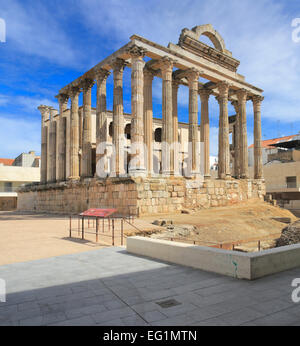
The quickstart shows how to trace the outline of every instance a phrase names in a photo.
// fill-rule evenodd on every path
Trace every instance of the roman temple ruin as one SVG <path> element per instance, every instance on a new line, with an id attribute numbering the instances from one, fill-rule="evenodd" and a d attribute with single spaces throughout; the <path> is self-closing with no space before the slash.
<path id="1" fill-rule="evenodd" d="M 228 50 L 220 34 L 209 24 L 182 30 L 178 44 L 169 43 L 167 48 L 134 34 L 128 43 L 72 82 L 61 89 L 56 97 L 59 105 L 59 110 L 43 105 L 39 107 L 41 114 L 41 183 L 22 187 L 19 192 L 18 209 L 53 212 L 80 212 L 91 207 L 113 207 L 124 213 L 140 215 L 156 213 L 179 212 L 186 208 L 206 208 L 231 204 L 251 198 L 264 198 L 265 188 L 262 173 L 261 138 L 261 114 L 262 90 L 246 82 L 245 77 L 236 72 L 240 63 Z M 217 177 L 211 177 L 209 131 L 210 133 L 209 97 L 215 97 L 219 105 L 218 166 Z M 248 155 L 246 101 L 252 102 L 254 113 L 254 179 L 250 179 L 248 169 Z M 189 89 L 189 123 L 185 124 L 178 122 L 177 100 L 179 84 Z M 153 118 L 152 85 L 154 76 L 162 79 L 162 119 Z M 123 70 L 131 68 L 131 114 L 123 114 Z M 107 98 L 106 81 L 111 72 L 113 76 L 113 111 L 108 111 L 106 104 Z M 91 107 L 92 88 L 96 85 L 97 109 Z M 231 122 L 228 113 L 228 101 L 234 106 L 236 115 Z M 209 38 L 214 48 L 200 41 L 203 35 Z M 83 95 L 83 105 L 79 106 L 79 94 Z M 230 145 L 229 136 L 231 131 L 233 139 Z M 200 83 L 199 78 L 207 80 Z M 68 110 L 69 99 L 72 104 Z M 197 119 L 200 112 L 201 122 Z"/>

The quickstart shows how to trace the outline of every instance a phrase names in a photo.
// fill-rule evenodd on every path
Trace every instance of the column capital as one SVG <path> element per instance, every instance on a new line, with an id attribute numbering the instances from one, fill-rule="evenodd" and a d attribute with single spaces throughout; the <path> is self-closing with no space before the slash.
<path id="1" fill-rule="evenodd" d="M 37 107 L 39 108 L 38 109 L 41 113 L 42 117 L 42 121 L 48 120 L 46 119 L 47 115 L 49 120 L 50 111 L 50 107 L 49 106 L 41 105 Z"/>
<path id="2" fill-rule="evenodd" d="M 114 72 L 123 72 L 125 68 L 128 64 L 127 63 L 124 59 L 118 58 L 116 58 L 112 63 L 112 65 L 111 63 Z"/>
<path id="3" fill-rule="evenodd" d="M 175 89 L 177 91 L 181 83 L 179 79 L 172 79 L 172 83 L 173 91 Z"/>
<path id="4" fill-rule="evenodd" d="M 147 51 L 143 48 L 136 45 L 132 45 L 134 46 L 129 47 L 127 51 L 131 57 L 131 58 L 136 59 L 143 59 Z"/>
<path id="5" fill-rule="evenodd" d="M 252 101 L 254 106 L 261 106 L 261 104 L 264 99 L 264 97 L 259 95 L 255 95 L 253 96 L 252 97 Z"/>
<path id="6" fill-rule="evenodd" d="M 86 92 L 90 89 L 92 88 L 95 83 L 94 80 L 90 79 L 86 78 L 88 79 L 85 79 L 81 80 L 80 85 L 84 92 Z"/>
<path id="7" fill-rule="evenodd" d="M 203 88 L 198 90 L 200 97 L 201 101 L 203 102 L 207 101 L 206 102 L 208 101 L 210 96 L 213 92 L 212 90 Z"/>
<path id="8" fill-rule="evenodd" d="M 160 59 L 160 67 L 163 74 L 170 73 L 172 73 L 174 62 L 172 59 L 166 56 Z"/>
<path id="9" fill-rule="evenodd" d="M 97 82 L 106 80 L 109 76 L 110 75 L 110 71 L 106 70 L 107 69 L 97 68 L 99 69 L 95 69 L 94 76 Z"/>
<path id="10" fill-rule="evenodd" d="M 68 102 L 69 96 L 68 94 L 61 93 L 57 95 L 56 94 L 55 99 L 56 97 L 59 103 L 60 104 L 64 104 Z"/>
<path id="11" fill-rule="evenodd" d="M 236 113 L 240 112 L 239 111 L 239 106 L 238 101 L 234 100 L 232 101 L 231 102 L 231 103 L 234 108 Z"/>
<path id="12" fill-rule="evenodd" d="M 152 69 L 146 66 L 144 68 L 144 79 L 150 81 L 152 81 L 155 75 L 155 71 Z"/>
<path id="13" fill-rule="evenodd" d="M 78 86 L 73 86 L 68 89 L 68 94 L 71 99 L 77 96 L 78 96 L 78 95 L 80 92 L 80 87 Z"/>
<path id="14" fill-rule="evenodd" d="M 50 108 L 49 106 L 50 116 L 50 120 L 53 120 L 54 116 L 55 116 L 59 113 L 58 112 L 55 108 L 51 106 Z"/>
<path id="15" fill-rule="evenodd" d="M 186 77 L 188 81 L 189 85 L 189 86 L 194 85 L 194 83 L 198 82 L 198 80 L 200 76 L 200 71 L 194 68 L 192 68 L 186 71 Z M 197 88 L 198 90 L 198 87 Z"/>
<path id="16" fill-rule="evenodd" d="M 237 94 L 238 101 L 239 103 L 244 102 L 248 101 L 247 100 L 248 93 L 246 89 L 239 89 L 236 94 Z"/>
<path id="17" fill-rule="evenodd" d="M 226 81 L 221 81 L 217 83 L 217 87 L 219 91 L 219 96 L 216 97 L 217 100 L 221 98 L 227 98 L 228 100 L 228 94 L 231 84 Z"/>

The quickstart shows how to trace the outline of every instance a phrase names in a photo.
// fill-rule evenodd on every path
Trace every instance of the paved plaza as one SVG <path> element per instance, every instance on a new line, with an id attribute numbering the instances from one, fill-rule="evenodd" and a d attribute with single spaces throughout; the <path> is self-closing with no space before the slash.
<path id="1" fill-rule="evenodd" d="M 0 325 L 155 325 L 193 325 L 197 326 L 214 325 L 300 325 L 300 306 L 292 302 L 291 297 L 292 290 L 291 283 L 293 279 L 300 276 L 300 268 L 250 282 L 235 279 L 211 273 L 131 255 L 123 248 L 115 247 L 21 263 L 17 263 L 0 266 L 0 277 L 6 280 L 7 290 L 6 303 L 0 303 Z"/>

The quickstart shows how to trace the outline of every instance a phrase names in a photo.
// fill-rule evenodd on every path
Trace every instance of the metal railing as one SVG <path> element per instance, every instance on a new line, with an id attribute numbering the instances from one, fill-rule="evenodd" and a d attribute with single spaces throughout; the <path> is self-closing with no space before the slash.
<path id="1" fill-rule="evenodd" d="M 160 237 L 156 239 L 158 239 L 171 241 L 185 243 L 193 245 L 204 246 L 226 250 L 239 251 L 237 248 L 244 245 L 254 244 L 254 248 L 256 245 L 259 252 L 263 248 L 262 243 L 266 241 L 270 241 L 274 240 L 274 241 L 280 237 L 280 234 L 274 234 L 264 237 L 249 238 L 244 240 L 240 240 L 228 242 L 216 242 L 200 240 L 191 240 L 183 238 L 173 237 Z"/>

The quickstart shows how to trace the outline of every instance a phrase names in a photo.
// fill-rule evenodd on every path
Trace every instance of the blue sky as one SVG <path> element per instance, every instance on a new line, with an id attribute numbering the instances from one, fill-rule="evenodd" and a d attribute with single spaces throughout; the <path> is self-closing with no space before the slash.
<path id="1" fill-rule="evenodd" d="M 36 109 L 38 105 L 45 104 L 58 107 L 55 97 L 59 89 L 73 80 L 127 42 L 132 34 L 137 34 L 163 45 L 170 42 L 177 43 L 182 28 L 191 28 L 197 25 L 211 23 L 224 38 L 226 46 L 241 63 L 238 72 L 244 75 L 247 81 L 263 89 L 265 98 L 262 109 L 262 131 L 264 139 L 297 133 L 300 131 L 300 43 L 293 43 L 291 22 L 295 18 L 300 18 L 300 0 L 260 0 L 255 2 L 248 0 L 150 0 L 146 2 L 138 0 L 65 0 L 61 1 L 19 0 L 0 0 L 0 17 L 6 21 L 6 43 L 0 43 L 0 157 L 14 157 L 22 152 L 32 150 L 40 151 L 40 114 Z M 211 132 L 211 155 L 217 155 L 218 109 L 216 100 L 211 97 L 210 104 Z M 179 121 L 188 121 L 188 88 L 181 86 L 179 90 Z M 153 91 L 155 116 L 161 116 L 161 81 L 155 78 Z M 130 70 L 125 68 L 124 81 L 124 111 L 130 113 Z M 253 109 L 249 101 L 248 110 L 248 126 L 249 146 L 253 141 Z M 108 109 L 112 109 L 112 76 L 108 80 Z M 228 112 L 234 114 L 234 109 L 230 106 Z M 93 106 L 96 104 L 94 89 Z"/>

